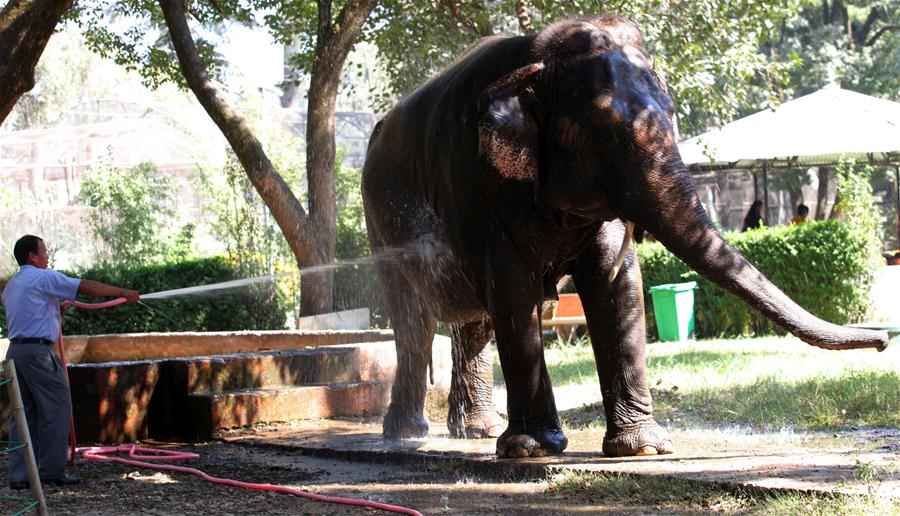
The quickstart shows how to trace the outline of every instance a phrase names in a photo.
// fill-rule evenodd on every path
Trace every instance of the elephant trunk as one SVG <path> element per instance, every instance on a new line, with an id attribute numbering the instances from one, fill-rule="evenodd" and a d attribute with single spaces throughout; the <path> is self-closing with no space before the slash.
<path id="1" fill-rule="evenodd" d="M 800 307 L 767 279 L 733 247 L 727 243 L 714 226 L 702 206 L 691 178 L 677 154 L 658 172 L 644 176 L 646 183 L 639 198 L 633 199 L 631 205 L 656 208 L 642 214 L 634 213 L 635 221 L 653 234 L 665 247 L 704 277 L 736 295 L 775 323 L 811 345 L 834 350 L 874 347 L 880 351 L 887 347 L 888 333 L 839 326 L 819 319 Z"/>

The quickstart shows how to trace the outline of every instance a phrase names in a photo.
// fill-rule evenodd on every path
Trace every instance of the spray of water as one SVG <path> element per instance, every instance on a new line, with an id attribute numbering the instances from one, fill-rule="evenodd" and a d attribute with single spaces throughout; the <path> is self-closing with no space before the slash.
<path id="1" fill-rule="evenodd" d="M 283 273 L 279 274 L 273 274 L 250 278 L 229 281 L 213 284 L 176 289 L 141 295 L 141 300 L 159 299 L 192 295 L 197 295 L 213 291 L 224 290 L 245 287 L 254 284 L 264 282 L 271 282 L 279 277 L 292 275 L 290 273 Z"/>
<path id="2" fill-rule="evenodd" d="M 344 267 L 381 262 L 395 262 L 402 259 L 418 258 L 427 261 L 434 261 L 446 246 L 433 235 L 425 235 L 405 246 L 388 248 L 372 256 L 340 261 L 334 263 L 308 267 L 302 269 L 298 272 L 301 277 L 306 274 L 319 273 Z M 141 295 L 141 300 L 147 300 L 205 294 L 210 292 L 240 288 L 256 284 L 273 282 L 279 278 L 291 276 L 298 273 L 285 272 L 235 280 L 212 284 L 182 288 Z"/>

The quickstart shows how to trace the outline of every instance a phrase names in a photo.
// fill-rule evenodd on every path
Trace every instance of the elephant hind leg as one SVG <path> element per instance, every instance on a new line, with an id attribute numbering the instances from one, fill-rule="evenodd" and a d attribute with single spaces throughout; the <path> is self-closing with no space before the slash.
<path id="1" fill-rule="evenodd" d="M 424 301 L 396 265 L 378 264 L 378 277 L 387 311 L 394 329 L 397 363 L 396 374 L 392 389 L 391 401 L 383 421 L 383 435 L 390 439 L 426 437 L 429 430 L 429 424 L 423 413 L 427 388 L 427 369 L 431 361 L 433 340 L 436 329 L 436 320 L 429 311 Z"/>
<path id="2" fill-rule="evenodd" d="M 505 422 L 497 411 L 493 401 L 493 369 L 491 349 L 487 345 L 492 336 L 492 328 L 489 320 L 465 323 L 454 326 L 451 333 L 453 368 L 449 398 L 448 427 L 451 436 L 457 438 L 476 438 L 499 437 L 505 428 Z"/>

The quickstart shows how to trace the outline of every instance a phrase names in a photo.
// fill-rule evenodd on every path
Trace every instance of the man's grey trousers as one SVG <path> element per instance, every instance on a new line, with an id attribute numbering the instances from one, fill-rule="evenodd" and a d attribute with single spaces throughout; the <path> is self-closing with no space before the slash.
<path id="1" fill-rule="evenodd" d="M 44 480 L 64 478 L 67 459 L 67 445 L 71 414 L 71 397 L 69 387 L 61 361 L 48 344 L 10 344 L 6 358 L 14 360 L 20 389 L 40 478 Z M 10 452 L 9 482 L 22 482 L 27 480 L 23 450 Z M 19 441 L 18 429 L 13 416 L 9 423 L 9 441 Z"/>

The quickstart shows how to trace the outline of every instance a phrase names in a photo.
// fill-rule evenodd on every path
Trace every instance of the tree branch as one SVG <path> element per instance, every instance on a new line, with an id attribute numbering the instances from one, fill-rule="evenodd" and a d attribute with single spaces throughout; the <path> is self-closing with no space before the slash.
<path id="1" fill-rule="evenodd" d="M 332 21 L 332 0 L 318 0 L 318 17 L 315 54 L 308 94 L 306 143 L 307 153 L 306 167 L 308 180 L 309 218 L 312 227 L 319 239 L 319 246 L 323 253 L 323 263 L 329 263 L 333 260 L 336 238 L 336 206 L 334 173 L 336 161 L 335 134 L 335 119 L 336 103 L 343 66 L 377 0 L 349 0 Z M 304 277 L 304 287 L 301 291 L 301 303 L 306 314 L 312 314 L 332 311 L 332 274 L 327 272 Z"/>
<path id="2" fill-rule="evenodd" d="M 186 20 L 184 0 L 159 0 L 181 68 L 187 83 L 201 104 L 226 138 L 255 188 L 271 211 L 298 262 L 301 267 L 314 263 L 321 263 L 321 250 L 309 227 L 307 215 L 289 187 L 274 167 L 246 121 L 230 107 L 211 80 L 200 57 Z"/>
<path id="3" fill-rule="evenodd" d="M 332 0 L 318 0 L 317 5 L 317 22 L 318 20 L 317 29 L 318 29 L 317 34 L 320 36 L 329 32 L 331 26 L 332 16 L 331 14 Z"/>
<path id="4" fill-rule="evenodd" d="M 892 25 L 887 25 L 878 30 L 869 40 L 865 42 L 863 46 L 870 46 L 874 44 L 884 33 L 891 31 L 900 30 L 900 25 L 894 24 L 890 24 Z"/>
<path id="5" fill-rule="evenodd" d="M 331 19 L 331 0 L 319 0 L 319 32 L 317 46 L 321 40 L 323 45 L 321 50 L 330 59 L 336 59 L 342 67 L 347 56 L 353 47 L 365 21 L 379 0 L 354 0 L 344 6 L 332 24 Z M 322 12 L 323 7 L 327 10 L 327 15 Z"/>
<path id="6" fill-rule="evenodd" d="M 468 30 L 474 34 L 480 37 L 484 36 L 477 26 L 474 21 L 463 15 L 458 6 L 456 0 L 440 0 L 439 3 L 447 7 L 454 18 Z"/>
<path id="7" fill-rule="evenodd" d="M 63 14 L 72 6 L 74 0 L 10 0 L 0 13 L 0 91 L 0 124 L 4 121 L 20 97 L 35 86 L 34 70 L 47 44 Z"/>
<path id="8" fill-rule="evenodd" d="M 879 17 L 882 6 L 877 3 L 872 6 L 866 19 L 861 28 L 857 31 L 856 36 L 857 43 L 861 46 L 865 46 L 864 42 L 865 42 L 875 22 Z"/>
<path id="9" fill-rule="evenodd" d="M 335 161 L 334 121 L 342 68 L 368 16 L 377 4 L 377 0 L 352 0 L 345 5 L 332 22 L 332 0 L 318 0 L 318 21 L 315 57 L 308 94 L 307 141 L 307 170 L 310 218 L 316 227 L 329 261 L 333 254 L 336 213 L 333 176 Z"/>

